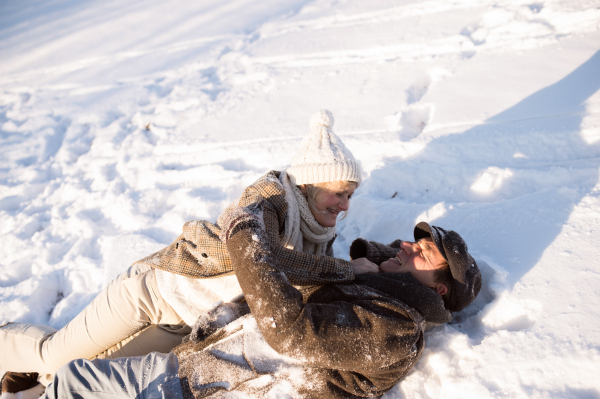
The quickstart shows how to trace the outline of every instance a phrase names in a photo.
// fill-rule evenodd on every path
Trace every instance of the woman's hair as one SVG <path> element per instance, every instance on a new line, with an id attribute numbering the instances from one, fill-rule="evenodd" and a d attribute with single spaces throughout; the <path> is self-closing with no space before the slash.
<path id="1" fill-rule="evenodd" d="M 324 190 L 330 190 L 334 191 L 337 189 L 339 182 L 324 182 L 326 183 L 307 184 L 303 185 L 306 187 L 306 193 L 305 195 L 310 208 L 319 213 L 324 213 L 327 211 L 320 211 L 316 206 L 316 197 L 318 193 Z M 357 181 L 344 181 L 341 183 L 358 185 Z M 339 220 L 343 220 L 347 215 L 349 211 L 344 211 L 342 215 Z"/>
<path id="2" fill-rule="evenodd" d="M 450 298 L 452 286 L 453 278 L 448 262 L 444 262 L 442 267 L 434 270 L 433 276 L 434 284 L 443 284 L 447 287 L 447 291 L 442 297 L 446 305 Z"/>

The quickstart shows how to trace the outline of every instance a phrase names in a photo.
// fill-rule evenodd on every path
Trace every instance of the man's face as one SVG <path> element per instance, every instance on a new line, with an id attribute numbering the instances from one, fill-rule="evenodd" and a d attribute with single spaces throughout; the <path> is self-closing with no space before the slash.
<path id="1" fill-rule="evenodd" d="M 435 287 L 433 276 L 435 270 L 444 267 L 446 261 L 431 238 L 425 238 L 415 242 L 410 242 L 406 241 L 402 242 L 400 251 L 397 253 L 395 258 L 391 258 L 380 265 L 381 272 L 400 273 L 410 273 L 420 282 L 424 285 L 430 287 Z"/>

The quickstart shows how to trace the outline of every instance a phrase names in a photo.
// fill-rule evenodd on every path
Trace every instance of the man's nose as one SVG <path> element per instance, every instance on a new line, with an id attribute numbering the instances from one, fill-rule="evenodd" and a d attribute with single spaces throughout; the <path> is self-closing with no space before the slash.
<path id="1" fill-rule="evenodd" d="M 420 249 L 420 247 L 416 242 L 404 241 L 401 244 L 401 248 L 403 248 L 407 253 L 411 254 L 419 251 Z"/>

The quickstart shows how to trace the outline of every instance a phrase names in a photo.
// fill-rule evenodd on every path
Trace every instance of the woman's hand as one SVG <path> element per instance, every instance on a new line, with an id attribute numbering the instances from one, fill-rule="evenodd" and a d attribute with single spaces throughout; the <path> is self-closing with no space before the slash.
<path id="1" fill-rule="evenodd" d="M 354 275 L 357 275 L 367 273 L 379 273 L 379 267 L 374 263 L 370 261 L 365 258 L 359 258 L 354 260 L 350 261 L 353 271 Z"/>

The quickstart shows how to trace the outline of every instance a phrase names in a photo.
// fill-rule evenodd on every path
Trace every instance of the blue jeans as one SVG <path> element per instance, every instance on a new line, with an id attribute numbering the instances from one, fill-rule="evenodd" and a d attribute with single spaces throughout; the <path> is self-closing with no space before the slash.
<path id="1" fill-rule="evenodd" d="M 144 356 L 113 359 L 97 359 L 92 361 L 81 359 L 71 361 L 57 371 L 52 382 L 46 389 L 43 399 L 87 398 L 109 399 L 122 398 L 151 399 L 166 398 L 183 399 L 179 378 L 177 377 L 178 365 L 177 357 L 173 353 L 165 354 L 154 352 Z"/>

